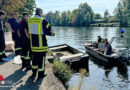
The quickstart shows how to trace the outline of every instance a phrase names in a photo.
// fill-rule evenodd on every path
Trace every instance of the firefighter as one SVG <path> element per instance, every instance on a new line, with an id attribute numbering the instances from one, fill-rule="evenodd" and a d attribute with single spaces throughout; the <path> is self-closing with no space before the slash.
<path id="1" fill-rule="evenodd" d="M 6 57 L 5 52 L 5 41 L 4 32 L 2 19 L 4 19 L 6 14 L 4 11 L 0 11 L 0 62 L 3 62 L 2 58 L 5 58 Z"/>
<path id="2" fill-rule="evenodd" d="M 56 35 L 52 32 L 51 31 L 51 27 L 49 23 L 43 18 L 42 17 L 43 12 L 42 9 L 38 8 L 37 8 L 35 12 L 35 16 L 31 18 L 28 19 L 29 32 L 30 38 L 31 53 L 32 55 L 32 73 L 33 71 L 32 77 L 35 77 L 38 69 L 38 79 L 42 78 L 46 75 L 44 75 L 45 68 L 46 52 L 48 51 L 48 47 L 46 37 L 46 35 L 52 36 Z"/>
<path id="3" fill-rule="evenodd" d="M 5 24 L 9 31 L 10 29 L 12 33 L 12 38 L 15 44 L 14 46 L 15 50 L 15 54 L 18 55 L 20 55 L 21 51 L 21 46 L 20 37 L 18 35 L 18 22 L 17 17 L 18 19 L 18 14 L 16 11 L 12 16 L 12 18 L 8 19 L 8 20 Z"/>
<path id="4" fill-rule="evenodd" d="M 19 22 L 19 27 L 18 34 L 21 39 L 21 48 L 22 46 L 21 53 L 22 66 L 22 70 L 24 68 L 26 68 L 26 70 L 30 70 L 31 69 L 30 62 L 30 51 L 29 38 L 28 29 L 28 25 L 27 21 L 29 16 L 30 15 L 26 12 L 23 13 L 23 17 Z"/>

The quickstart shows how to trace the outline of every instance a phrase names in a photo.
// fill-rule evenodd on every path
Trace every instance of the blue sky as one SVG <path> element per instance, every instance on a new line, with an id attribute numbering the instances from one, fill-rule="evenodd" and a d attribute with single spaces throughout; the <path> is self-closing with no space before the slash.
<path id="1" fill-rule="evenodd" d="M 102 16 L 104 12 L 107 8 L 112 16 L 113 14 L 113 12 L 115 8 L 116 8 L 119 1 L 120 0 L 36 0 L 36 4 L 38 8 L 39 7 L 43 9 L 44 13 L 46 13 L 50 11 L 54 11 L 53 12 L 57 10 L 60 11 L 72 10 L 71 11 L 74 9 L 78 8 L 79 4 L 82 3 L 86 2 L 91 6 L 95 13 L 100 13 Z"/>

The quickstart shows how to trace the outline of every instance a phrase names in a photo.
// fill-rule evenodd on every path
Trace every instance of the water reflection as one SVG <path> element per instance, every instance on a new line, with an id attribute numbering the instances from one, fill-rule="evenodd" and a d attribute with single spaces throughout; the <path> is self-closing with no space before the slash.
<path id="1" fill-rule="evenodd" d="M 123 62 L 119 62 L 117 68 L 117 72 L 120 78 L 121 77 L 122 77 L 128 80 L 128 72 L 127 63 L 125 62 L 121 63 Z"/>

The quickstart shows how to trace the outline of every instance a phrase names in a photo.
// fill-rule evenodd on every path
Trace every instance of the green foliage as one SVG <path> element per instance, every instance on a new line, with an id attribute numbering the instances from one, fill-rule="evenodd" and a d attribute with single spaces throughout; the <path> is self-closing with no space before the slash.
<path id="1" fill-rule="evenodd" d="M 102 19 L 102 16 L 99 14 L 94 14 L 94 20 Z"/>
<path id="2" fill-rule="evenodd" d="M 130 0 L 120 0 L 119 4 L 118 2 L 118 7 L 116 8 L 114 12 L 116 17 L 117 17 L 120 23 L 120 26 L 127 26 L 129 23 L 130 25 L 129 20 L 130 15 L 129 17 L 130 9 Z"/>
<path id="3" fill-rule="evenodd" d="M 22 7 L 18 10 L 21 15 L 23 12 L 28 12 L 30 14 L 28 15 L 33 15 L 34 9 L 36 7 L 35 0 L 27 0 L 23 7 Z"/>
<path id="4" fill-rule="evenodd" d="M 26 0 L 0 0 L 0 11 L 1 9 L 7 13 L 7 17 L 10 17 L 8 16 L 13 15 L 11 14 L 15 12 L 18 11 L 19 8 L 23 7 L 26 2 Z"/>
<path id="5" fill-rule="evenodd" d="M 108 10 L 107 9 L 104 13 L 104 20 L 107 24 L 109 21 L 109 17 L 110 15 Z"/>
<path id="6" fill-rule="evenodd" d="M 54 73 L 62 82 L 64 84 L 68 81 L 70 80 L 72 72 L 71 71 L 68 66 L 69 65 L 67 65 L 60 61 L 56 60 L 55 59 L 53 63 Z"/>
<path id="7" fill-rule="evenodd" d="M 47 13 L 45 16 L 45 17 L 47 20 L 51 25 L 60 26 L 90 26 L 90 23 L 91 25 L 94 21 L 94 13 L 92 9 L 87 3 L 82 3 L 84 4 L 80 4 L 78 9 L 74 9 L 71 13 L 71 11 L 65 11 L 61 13 L 60 14 L 57 10 L 55 13 L 51 12 Z"/>

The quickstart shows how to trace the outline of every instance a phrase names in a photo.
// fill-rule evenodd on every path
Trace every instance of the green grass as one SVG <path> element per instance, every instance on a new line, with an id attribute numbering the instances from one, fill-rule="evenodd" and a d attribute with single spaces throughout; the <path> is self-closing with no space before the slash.
<path id="1" fill-rule="evenodd" d="M 57 60 L 54 60 L 53 65 L 52 64 L 54 71 L 54 73 L 59 80 L 61 80 L 61 82 L 65 85 L 66 82 L 69 81 L 72 75 L 72 71 L 70 70 L 69 66 L 62 62 Z"/>

